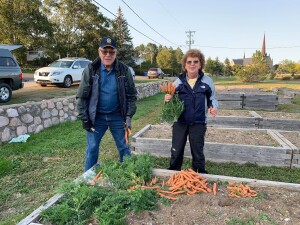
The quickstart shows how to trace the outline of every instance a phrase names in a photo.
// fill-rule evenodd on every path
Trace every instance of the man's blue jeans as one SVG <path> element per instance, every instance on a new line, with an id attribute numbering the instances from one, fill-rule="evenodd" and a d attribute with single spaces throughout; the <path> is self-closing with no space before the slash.
<path id="1" fill-rule="evenodd" d="M 113 137 L 117 147 L 119 154 L 119 158 L 122 163 L 124 156 L 129 156 L 131 155 L 129 147 L 125 140 L 125 136 L 124 121 L 121 114 L 103 114 L 97 113 L 95 122 L 94 126 L 95 132 L 87 132 L 86 139 L 87 137 L 87 142 L 86 157 L 84 170 L 86 171 L 96 164 L 98 160 L 100 150 L 99 148 L 101 140 L 108 128 L 109 129 Z"/>

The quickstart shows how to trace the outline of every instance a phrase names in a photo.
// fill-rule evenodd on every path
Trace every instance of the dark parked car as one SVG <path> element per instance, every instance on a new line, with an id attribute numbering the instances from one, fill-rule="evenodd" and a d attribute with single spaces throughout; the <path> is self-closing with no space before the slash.
<path id="1" fill-rule="evenodd" d="M 22 72 L 20 67 L 19 67 L 18 63 L 12 54 L 8 49 L 0 49 L 0 103 L 5 103 L 9 101 L 11 99 L 12 95 L 12 91 L 17 90 L 23 88 L 24 84 L 22 81 Z"/>

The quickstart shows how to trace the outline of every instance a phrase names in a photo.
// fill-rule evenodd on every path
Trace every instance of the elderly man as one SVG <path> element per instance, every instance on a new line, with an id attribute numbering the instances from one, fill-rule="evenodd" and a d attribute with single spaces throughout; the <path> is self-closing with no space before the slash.
<path id="1" fill-rule="evenodd" d="M 133 79 L 128 66 L 116 59 L 117 53 L 116 43 L 114 39 L 110 37 L 103 37 L 100 43 L 98 51 L 99 56 L 84 70 L 79 88 L 76 96 L 77 102 L 78 117 L 82 120 L 82 126 L 87 131 L 86 136 L 87 141 L 86 156 L 84 170 L 86 171 L 92 167 L 97 163 L 99 155 L 99 148 L 101 140 L 108 128 L 109 129 L 115 141 L 119 154 L 120 161 L 123 161 L 124 156 L 130 156 L 130 150 L 126 138 L 131 128 L 131 117 L 135 114 L 136 110 L 137 93 Z"/>

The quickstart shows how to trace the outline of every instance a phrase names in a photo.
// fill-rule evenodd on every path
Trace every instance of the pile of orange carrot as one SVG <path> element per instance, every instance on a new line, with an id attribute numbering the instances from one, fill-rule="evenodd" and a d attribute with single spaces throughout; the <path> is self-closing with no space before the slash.
<path id="1" fill-rule="evenodd" d="M 217 193 L 217 184 L 215 181 L 212 185 L 207 182 L 208 179 L 201 176 L 201 174 L 197 173 L 191 169 L 186 170 L 182 170 L 170 176 L 170 178 L 166 181 L 159 182 L 159 178 L 155 177 L 147 184 L 144 183 L 142 187 L 141 184 L 130 187 L 131 190 L 135 189 L 139 187 L 146 188 L 150 188 L 156 190 L 160 196 L 174 201 L 178 199 L 177 195 L 182 194 L 193 195 L 197 193 L 212 193 L 215 197 Z M 228 196 L 237 198 L 246 197 L 257 197 L 257 192 L 246 185 L 234 183 L 230 183 L 227 187 L 228 192 Z M 95 177 L 95 178 L 88 183 L 91 185 L 95 185 L 95 183 L 103 178 L 101 170 Z"/>
<path id="2" fill-rule="evenodd" d="M 214 183 L 211 189 L 207 180 L 208 179 L 204 179 L 201 174 L 197 173 L 191 169 L 183 170 L 170 176 L 169 180 L 164 183 L 163 181 L 161 185 L 156 185 L 157 179 L 155 176 L 152 180 L 145 188 L 149 188 L 156 189 L 160 196 L 172 200 L 177 200 L 177 195 L 182 194 L 193 195 L 200 192 L 207 193 L 212 193 L 216 196 L 217 189 L 217 185 L 218 184 Z"/>
<path id="3" fill-rule="evenodd" d="M 257 192 L 256 191 L 251 189 L 249 186 L 241 184 L 231 183 L 227 186 L 227 190 L 229 191 L 228 196 L 237 198 L 246 197 L 255 197 L 257 196 Z"/>

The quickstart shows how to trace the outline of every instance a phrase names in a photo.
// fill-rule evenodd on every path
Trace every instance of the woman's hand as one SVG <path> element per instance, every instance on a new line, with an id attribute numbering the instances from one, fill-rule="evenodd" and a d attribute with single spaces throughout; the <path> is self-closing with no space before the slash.
<path id="1" fill-rule="evenodd" d="M 210 107 L 208 111 L 209 111 L 209 112 L 214 118 L 217 114 L 217 110 L 214 109 L 216 108 Z"/>
<path id="2" fill-rule="evenodd" d="M 168 94 L 166 94 L 165 97 L 165 102 L 168 102 L 172 99 L 172 95 Z"/>

